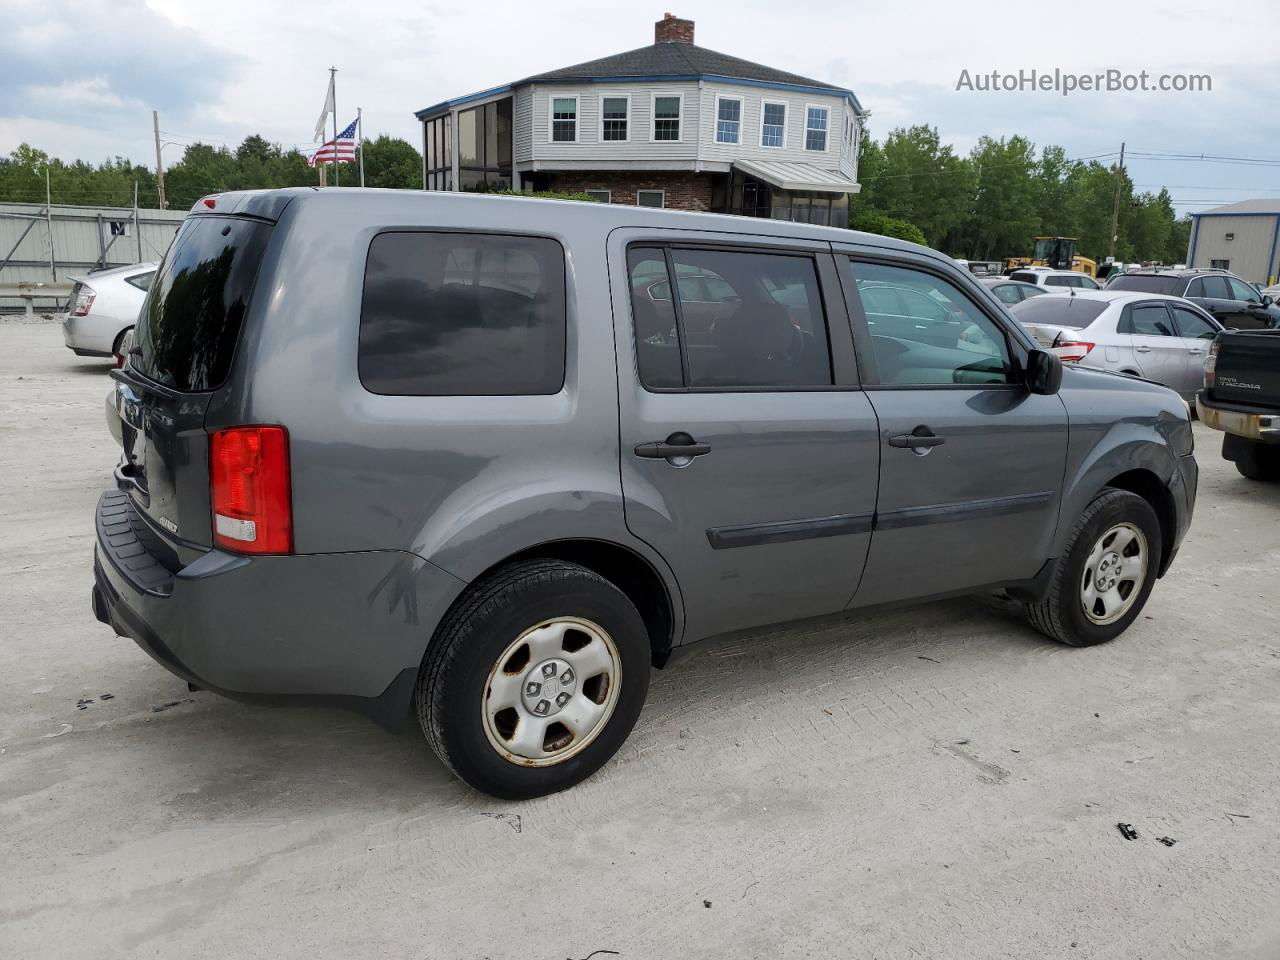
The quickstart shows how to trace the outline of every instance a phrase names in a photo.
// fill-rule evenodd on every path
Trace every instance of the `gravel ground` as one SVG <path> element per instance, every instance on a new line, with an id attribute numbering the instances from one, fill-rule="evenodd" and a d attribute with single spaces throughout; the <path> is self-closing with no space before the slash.
<path id="1" fill-rule="evenodd" d="M 116 457 L 103 422 L 104 364 L 72 358 L 55 325 L 0 323 L 0 942 L 0 957 L 242 957 L 603 958 L 1164 958 L 1280 958 L 1280 591 L 1280 488 L 1249 483 L 1218 457 L 1218 437 L 1197 427 L 1202 474 L 1196 522 L 1177 562 L 1134 627 L 1116 643 L 1084 651 L 1055 646 L 994 606 L 957 600 L 717 645 L 654 677 L 649 702 L 627 746 L 597 777 L 567 793 L 523 804 L 494 802 L 453 782 L 416 733 L 391 735 L 358 716 L 328 710 L 255 708 L 193 692 L 90 615 L 92 510 Z M 1116 823 L 1132 823 L 1138 839 L 1124 840 Z"/>

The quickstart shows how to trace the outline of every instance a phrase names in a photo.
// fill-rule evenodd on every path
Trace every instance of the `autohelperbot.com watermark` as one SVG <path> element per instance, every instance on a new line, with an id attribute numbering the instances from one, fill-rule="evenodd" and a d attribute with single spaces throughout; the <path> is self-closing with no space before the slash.
<path id="1" fill-rule="evenodd" d="M 992 93 L 1041 92 L 1059 93 L 1065 97 L 1077 92 L 1123 93 L 1146 92 L 1212 92 L 1212 76 L 1208 74 L 1184 73 L 1155 73 L 1145 70 L 1134 72 L 1113 68 L 1091 73 L 1075 73 L 1056 68 L 1050 71 L 1031 68 L 1009 72 L 995 71 L 976 72 L 963 68 L 955 86 L 956 91 Z"/>

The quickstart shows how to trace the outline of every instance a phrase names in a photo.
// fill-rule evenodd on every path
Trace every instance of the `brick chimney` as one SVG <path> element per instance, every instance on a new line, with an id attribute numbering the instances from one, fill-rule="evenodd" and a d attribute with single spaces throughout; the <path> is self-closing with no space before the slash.
<path id="1" fill-rule="evenodd" d="M 655 43 L 679 43 L 694 44 L 694 21 L 681 19 L 670 13 L 665 13 L 663 19 L 655 23 Z"/>

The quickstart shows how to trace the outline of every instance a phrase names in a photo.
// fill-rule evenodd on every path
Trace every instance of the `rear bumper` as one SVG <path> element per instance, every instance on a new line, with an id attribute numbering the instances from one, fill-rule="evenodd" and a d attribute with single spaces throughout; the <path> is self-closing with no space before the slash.
<path id="1" fill-rule="evenodd" d="M 249 558 L 212 550 L 179 571 L 168 570 L 145 547 L 150 528 L 122 491 L 108 491 L 99 498 L 92 598 L 95 617 L 130 639 L 169 671 L 195 685 L 237 699 L 266 703 L 289 702 L 355 707 L 389 726 L 404 721 L 422 655 L 440 617 L 465 584 L 412 554 L 390 551 Z"/>
<path id="2" fill-rule="evenodd" d="M 1214 429 L 1252 440 L 1271 443 L 1280 443 L 1280 411 L 1271 412 L 1251 410 L 1244 406 L 1222 404 L 1209 400 L 1202 391 L 1196 398 L 1197 413 L 1202 423 Z"/>
<path id="3" fill-rule="evenodd" d="M 112 317 L 90 313 L 83 317 L 76 317 L 70 314 L 65 315 L 62 325 L 65 345 L 78 356 L 95 357 L 111 357 L 115 340 L 119 334 L 129 323 Z"/>

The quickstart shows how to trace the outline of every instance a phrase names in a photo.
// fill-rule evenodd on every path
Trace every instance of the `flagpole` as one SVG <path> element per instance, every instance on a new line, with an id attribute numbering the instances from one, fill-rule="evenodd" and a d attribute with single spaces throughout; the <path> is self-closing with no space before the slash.
<path id="1" fill-rule="evenodd" d="M 330 67 L 331 79 L 331 87 L 334 91 L 333 108 L 333 128 L 334 132 L 333 163 L 335 186 L 340 186 L 340 179 L 338 166 L 337 145 L 337 137 L 338 133 L 337 122 L 336 97 L 336 76 L 337 68 Z"/>
<path id="2" fill-rule="evenodd" d="M 359 167 L 360 187 L 365 187 L 363 144 L 362 108 L 357 107 L 357 124 L 359 143 Z"/>

